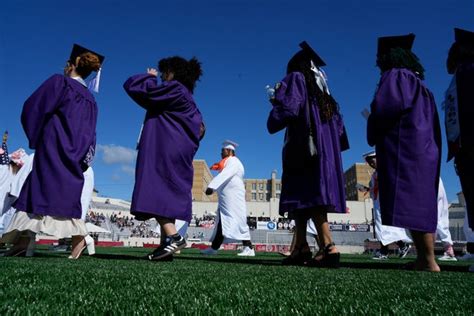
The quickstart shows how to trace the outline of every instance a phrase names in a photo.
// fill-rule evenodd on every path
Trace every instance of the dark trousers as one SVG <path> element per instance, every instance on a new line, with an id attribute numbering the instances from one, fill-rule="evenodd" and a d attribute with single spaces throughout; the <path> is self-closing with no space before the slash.
<path id="1" fill-rule="evenodd" d="M 224 240 L 224 238 L 222 230 L 221 220 L 219 220 L 219 221 L 216 233 L 214 238 L 212 242 L 211 248 L 215 250 L 218 250 L 222 244 Z M 246 240 L 242 241 L 244 247 L 247 246 L 251 248 L 252 248 L 252 244 L 250 240 Z"/>
<path id="2" fill-rule="evenodd" d="M 474 230 L 474 147 L 472 148 L 462 148 L 459 152 L 455 157 L 455 165 L 456 171 L 460 179 L 462 189 L 466 203 L 468 218 L 469 227 Z"/>

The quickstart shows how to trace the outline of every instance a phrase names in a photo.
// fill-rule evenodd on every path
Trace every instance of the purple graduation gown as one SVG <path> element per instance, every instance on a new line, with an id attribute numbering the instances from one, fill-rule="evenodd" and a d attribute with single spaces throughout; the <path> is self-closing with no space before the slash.
<path id="1" fill-rule="evenodd" d="M 46 215 L 69 218 L 81 218 L 82 209 L 80 199 L 84 181 L 83 173 L 95 149 L 95 140 L 98 109 L 94 98 L 87 88 L 74 79 L 61 75 L 53 75 L 42 84 L 24 103 L 21 119 L 24 130 L 29 141 L 29 148 L 36 150 L 32 169 L 23 186 L 19 197 L 13 206 L 19 210 L 39 215 Z"/>
<path id="2" fill-rule="evenodd" d="M 371 106 L 371 114 L 368 119 L 367 134 L 368 144 L 376 148 L 379 183 L 380 205 L 383 224 L 424 232 L 436 232 L 437 222 L 437 198 L 441 156 L 441 137 L 439 120 L 433 95 L 419 78 L 412 72 L 406 69 L 392 69 L 383 73 L 378 88 Z"/>
<path id="3" fill-rule="evenodd" d="M 158 216 L 187 221 L 191 221 L 192 207 L 193 159 L 198 149 L 202 116 L 194 101 L 192 93 L 183 85 L 177 81 L 171 81 L 157 84 L 157 77 L 150 75 L 135 75 L 127 80 L 124 84 L 124 89 L 133 100 L 147 111 L 138 147 L 135 184 L 132 200 L 131 211 L 138 219 L 143 220 Z"/>
<path id="4" fill-rule="evenodd" d="M 347 137 L 341 115 L 337 112 L 329 122 L 321 122 L 319 114 L 319 108 L 315 102 L 311 103 L 308 116 L 306 109 L 307 90 L 303 74 L 298 72 L 289 73 L 282 81 L 281 85 L 276 91 L 272 109 L 267 122 L 268 131 L 272 134 L 286 128 L 285 141 L 282 154 L 283 169 L 282 176 L 282 187 L 279 210 L 280 214 L 297 212 L 315 206 L 328 206 L 331 212 L 346 213 L 344 181 L 342 165 L 341 150 L 348 149 Z M 315 143 L 318 154 L 316 158 L 307 158 L 307 143 L 309 132 L 309 114 L 312 115 L 313 133 L 315 137 Z"/>

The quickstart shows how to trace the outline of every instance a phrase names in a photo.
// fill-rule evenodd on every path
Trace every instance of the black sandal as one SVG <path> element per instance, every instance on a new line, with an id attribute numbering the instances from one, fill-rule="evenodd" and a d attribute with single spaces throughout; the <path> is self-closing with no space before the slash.
<path id="1" fill-rule="evenodd" d="M 340 264 L 340 252 L 334 253 L 330 253 L 331 249 L 336 246 L 333 242 L 327 245 L 315 255 L 315 257 L 305 262 L 305 266 L 311 267 L 326 268 L 339 268 Z"/>
<path id="2" fill-rule="evenodd" d="M 312 254 L 307 244 L 304 245 L 300 247 L 295 247 L 291 255 L 282 260 L 282 265 L 304 265 L 307 261 L 311 259 Z M 308 251 L 301 251 L 305 248 L 308 248 Z"/>

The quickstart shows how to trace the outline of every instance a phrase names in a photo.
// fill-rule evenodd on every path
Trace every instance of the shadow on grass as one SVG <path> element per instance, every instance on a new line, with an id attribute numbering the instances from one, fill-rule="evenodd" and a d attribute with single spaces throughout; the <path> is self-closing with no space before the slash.
<path id="1" fill-rule="evenodd" d="M 223 258 L 204 256 L 200 257 L 196 256 L 175 256 L 174 260 L 192 260 L 212 262 L 225 263 L 258 265 L 275 266 L 281 266 L 281 260 L 269 260 L 254 258 Z M 410 271 L 406 267 L 406 263 L 375 262 L 347 262 L 343 261 L 339 264 L 341 268 L 354 269 L 386 270 L 403 270 Z M 444 265 L 440 264 L 441 271 L 460 272 L 468 272 L 468 266 L 452 265 Z"/>
<path id="2" fill-rule="evenodd" d="M 282 266 L 281 263 L 283 256 L 281 260 L 275 259 L 266 259 L 255 257 L 242 257 L 194 256 L 184 255 L 175 255 L 173 260 L 184 261 L 198 261 L 222 263 L 253 265 L 276 266 Z M 363 262 L 351 262 L 342 260 L 340 264 L 340 268 L 351 269 L 386 270 L 409 270 L 405 267 L 407 262 L 400 263 L 400 262 L 375 261 Z M 110 260 L 141 261 L 148 261 L 148 257 L 144 254 L 140 256 L 134 255 L 101 253 L 97 253 L 89 258 L 91 259 Z M 458 272 L 468 272 L 469 266 L 467 265 L 461 265 L 439 264 L 441 271 Z M 65 260 L 69 253 L 36 252 L 34 257 L 43 258 L 47 258 Z M 90 257 L 83 253 L 82 257 Z M 159 264 L 161 262 L 152 262 L 155 264 Z"/>

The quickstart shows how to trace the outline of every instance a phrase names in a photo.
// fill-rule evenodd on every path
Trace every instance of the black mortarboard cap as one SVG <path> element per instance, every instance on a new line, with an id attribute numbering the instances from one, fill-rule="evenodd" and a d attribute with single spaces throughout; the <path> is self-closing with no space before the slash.
<path id="1" fill-rule="evenodd" d="M 411 50 L 415 38 L 415 34 L 411 33 L 406 35 L 396 36 L 378 37 L 378 44 L 377 55 L 380 56 L 390 52 L 391 48 L 401 48 Z"/>
<path id="2" fill-rule="evenodd" d="M 459 45 L 470 47 L 474 47 L 474 32 L 472 32 L 465 30 L 457 28 L 454 29 L 455 33 L 455 39 L 456 43 L 461 44 Z"/>
<path id="3" fill-rule="evenodd" d="M 299 44 L 299 45 L 305 54 L 309 56 L 309 57 L 314 63 L 317 67 L 321 67 L 326 65 L 326 64 L 321 58 L 310 46 L 306 41 L 304 41 Z"/>
<path id="4" fill-rule="evenodd" d="M 104 56 L 97 53 L 89 49 L 83 47 L 77 44 L 74 44 L 69 60 L 69 61 L 74 62 L 78 56 L 79 56 L 84 53 L 89 52 L 94 54 L 98 56 L 100 63 L 102 64 L 105 58 Z"/>

